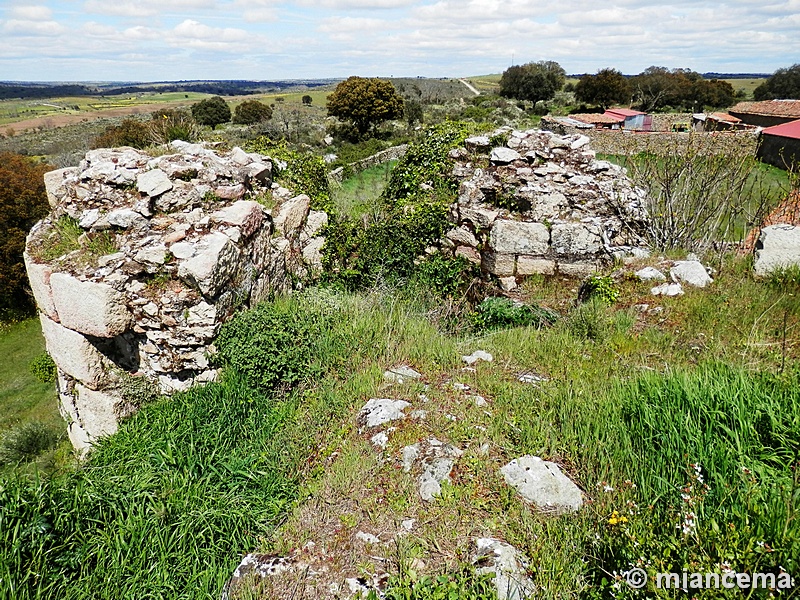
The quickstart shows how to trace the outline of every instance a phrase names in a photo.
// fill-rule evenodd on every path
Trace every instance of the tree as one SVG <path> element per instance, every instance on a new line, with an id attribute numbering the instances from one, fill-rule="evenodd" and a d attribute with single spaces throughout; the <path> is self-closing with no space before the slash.
<path id="1" fill-rule="evenodd" d="M 192 114 L 195 120 L 202 125 L 207 125 L 214 129 L 219 124 L 231 121 L 231 112 L 229 107 L 225 101 L 219 96 L 215 96 L 203 100 L 191 106 Z"/>
<path id="2" fill-rule="evenodd" d="M 566 79 L 566 71 L 555 61 L 540 61 L 535 63 L 530 63 L 520 66 L 512 66 L 503 73 L 500 82 L 500 95 L 521 100 L 527 100 L 535 103 L 552 99 L 563 86 Z"/>
<path id="3" fill-rule="evenodd" d="M 610 68 L 600 70 L 596 75 L 586 75 L 582 76 L 575 87 L 576 98 L 580 101 L 598 105 L 604 110 L 615 104 L 629 103 L 631 96 L 631 87 L 627 79 L 617 70 Z"/>
<path id="4" fill-rule="evenodd" d="M 261 122 L 266 121 L 272 118 L 273 111 L 269 106 L 257 100 L 247 100 L 236 106 L 234 111 L 233 122 L 237 124 L 242 124 L 249 125 Z"/>
<path id="5" fill-rule="evenodd" d="M 753 95 L 756 100 L 783 99 L 800 99 L 800 62 L 791 67 L 779 69 L 763 83 L 754 90 Z"/>
<path id="6" fill-rule="evenodd" d="M 396 91 L 391 82 L 375 78 L 364 78 L 353 76 L 338 84 L 333 93 L 328 97 L 327 104 L 328 115 L 333 116 L 352 123 L 362 137 L 371 129 L 384 121 L 402 118 L 404 105 L 403 99 Z"/>
<path id="7" fill-rule="evenodd" d="M 313 100 L 312 96 L 308 95 L 303 95 L 301 99 L 303 105 L 311 105 Z"/>
<path id="8" fill-rule="evenodd" d="M 405 99 L 404 102 L 404 117 L 409 126 L 412 127 L 417 123 L 422 123 L 424 119 L 424 112 L 421 103 L 415 100 Z"/>
<path id="9" fill-rule="evenodd" d="M 49 212 L 43 177 L 44 173 L 53 169 L 51 165 L 40 164 L 18 154 L 3 152 L 0 156 L 0 311 L 15 310 L 28 310 L 33 306 L 31 297 L 28 292 L 28 282 L 23 257 L 26 236 L 31 227 Z"/>

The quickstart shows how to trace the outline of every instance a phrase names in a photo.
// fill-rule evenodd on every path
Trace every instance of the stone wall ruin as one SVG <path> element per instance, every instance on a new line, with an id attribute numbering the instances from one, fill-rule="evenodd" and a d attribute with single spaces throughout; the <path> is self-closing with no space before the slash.
<path id="1" fill-rule="evenodd" d="M 268 157 L 242 151 L 218 152 L 203 145 L 175 141 L 166 155 L 153 157 L 131 148 L 91 150 L 79 166 L 46 173 L 45 181 L 52 212 L 33 227 L 26 242 L 25 261 L 39 312 L 47 348 L 58 368 L 58 388 L 61 412 L 67 420 L 70 439 L 77 450 L 84 450 L 101 437 L 116 432 L 120 419 L 136 411 L 143 395 L 173 392 L 216 379 L 217 371 L 209 360 L 214 351 L 212 342 L 222 324 L 237 308 L 251 306 L 275 293 L 286 292 L 321 269 L 322 227 L 328 222 L 326 213 L 311 210 L 309 196 L 295 195 L 272 181 L 272 162 Z M 59 256 L 55 256 L 70 238 L 76 243 Z"/>
<path id="2" fill-rule="evenodd" d="M 452 208 L 452 217 L 457 225 L 446 234 L 446 243 L 454 254 L 481 266 L 483 272 L 497 277 L 505 290 L 514 289 L 519 278 L 536 274 L 586 276 L 608 264 L 615 258 L 644 257 L 649 254 L 643 235 L 646 219 L 644 191 L 633 186 L 622 168 L 606 161 L 596 160 L 594 151 L 589 148 L 589 138 L 579 134 L 564 136 L 541 130 L 515 131 L 497 130 L 492 135 L 467 138 L 464 147 L 453 150 L 450 155 L 455 160 L 454 175 L 460 182 L 458 201 Z"/>

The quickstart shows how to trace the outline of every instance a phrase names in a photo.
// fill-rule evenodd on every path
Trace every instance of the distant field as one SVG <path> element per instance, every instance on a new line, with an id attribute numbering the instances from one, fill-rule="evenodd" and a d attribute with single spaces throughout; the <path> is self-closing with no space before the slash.
<path id="1" fill-rule="evenodd" d="M 489 75 L 483 75 L 466 78 L 472 85 L 482 92 L 492 93 L 496 93 L 498 90 L 501 74 L 491 74 Z"/>
<path id="2" fill-rule="evenodd" d="M 731 84 L 735 91 L 744 90 L 748 100 L 752 100 L 754 89 L 767 80 L 765 78 L 752 78 L 748 79 L 722 79 Z"/>

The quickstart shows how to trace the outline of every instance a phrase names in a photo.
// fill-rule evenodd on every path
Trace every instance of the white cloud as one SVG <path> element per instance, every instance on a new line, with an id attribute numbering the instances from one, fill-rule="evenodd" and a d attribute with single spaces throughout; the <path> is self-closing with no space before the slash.
<path id="1" fill-rule="evenodd" d="M 25 21 L 42 21 L 51 20 L 52 16 L 52 10 L 46 6 L 40 5 L 33 6 L 19 6 L 10 8 L 10 13 L 13 18 Z"/>
<path id="2" fill-rule="evenodd" d="M 85 12 L 90 13 L 111 16 L 116 16 L 137 18 L 150 17 L 190 10 L 209 9 L 214 9 L 217 5 L 216 0 L 118 0 L 111 2 L 104 0 L 87 0 L 83 7 Z"/>
<path id="3" fill-rule="evenodd" d="M 3 33 L 18 36 L 32 36 L 36 37 L 57 35 L 66 31 L 65 27 L 54 21 L 24 20 L 13 19 L 0 22 Z"/>

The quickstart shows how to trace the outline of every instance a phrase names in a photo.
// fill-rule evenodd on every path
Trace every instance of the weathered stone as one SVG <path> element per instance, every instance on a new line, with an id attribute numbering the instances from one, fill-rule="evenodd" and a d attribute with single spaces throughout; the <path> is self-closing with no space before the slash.
<path id="1" fill-rule="evenodd" d="M 178 270 L 178 276 L 193 281 L 204 294 L 209 297 L 215 297 L 233 273 L 240 256 L 240 251 L 227 236 L 219 232 L 214 232 L 200 238 L 195 245 L 195 256 L 180 263 Z"/>
<path id="2" fill-rule="evenodd" d="M 490 247 L 498 253 L 539 255 L 544 254 L 549 250 L 550 233 L 544 224 L 505 220 L 498 220 L 493 223 L 490 235 Z"/>
<path id="3" fill-rule="evenodd" d="M 156 265 L 163 265 L 166 260 L 167 247 L 161 244 L 152 246 L 149 246 L 138 251 L 134 257 L 135 261 Z"/>
<path id="4" fill-rule="evenodd" d="M 562 275 L 581 278 L 592 275 L 599 270 L 598 264 L 593 262 L 572 262 L 570 263 L 558 262 L 558 272 Z"/>
<path id="5" fill-rule="evenodd" d="M 110 225 L 126 229 L 143 227 L 147 225 L 147 219 L 136 211 L 126 208 L 110 211 L 105 217 L 105 219 Z"/>
<path id="6" fill-rule="evenodd" d="M 44 174 L 44 182 L 48 201 L 51 207 L 55 208 L 56 206 L 67 193 L 67 182 L 74 180 L 80 170 L 75 167 L 70 167 L 48 172 Z"/>
<path id="7" fill-rule="evenodd" d="M 309 196 L 302 194 L 286 201 L 281 204 L 273 218 L 274 225 L 278 231 L 287 237 L 296 237 L 309 213 L 310 204 L 310 200 Z"/>
<path id="8" fill-rule="evenodd" d="M 58 320 L 57 314 L 50 285 L 50 278 L 52 274 L 52 269 L 45 264 L 38 264 L 25 252 L 23 257 L 32 293 L 39 309 L 43 312 L 50 318 L 54 320 Z"/>
<path id="9" fill-rule="evenodd" d="M 402 411 L 411 404 L 403 400 L 385 399 L 370 399 L 361 410 L 359 414 L 359 423 L 368 428 L 374 428 L 391 421 L 406 418 Z"/>
<path id="10" fill-rule="evenodd" d="M 653 267 L 646 267 L 641 269 L 635 273 L 636 277 L 643 281 L 666 281 L 666 276 L 662 272 L 657 269 Z"/>
<path id="11" fill-rule="evenodd" d="M 580 510 L 583 503 L 581 491 L 569 478 L 564 475 L 556 464 L 531 455 L 526 455 L 512 461 L 500 470 L 507 484 L 515 488 L 525 501 L 534 505 L 542 511 L 558 514 Z"/>
<path id="12" fill-rule="evenodd" d="M 695 287 L 705 287 L 714 281 L 708 274 L 704 266 L 698 261 L 686 260 L 688 261 L 678 261 L 670 270 L 670 275 L 674 283 L 681 283 L 691 285 Z"/>
<path id="13" fill-rule="evenodd" d="M 420 379 L 422 375 L 407 365 L 399 365 L 384 372 L 383 379 L 388 382 L 401 384 L 407 381 L 412 380 Z"/>
<path id="14" fill-rule="evenodd" d="M 468 365 L 472 365 L 479 361 L 493 362 L 493 356 L 489 353 L 482 350 L 476 350 L 470 355 L 466 355 L 462 356 L 462 360 Z"/>
<path id="15" fill-rule="evenodd" d="M 126 306 L 124 296 L 110 285 L 86 281 L 81 281 L 70 275 L 62 273 L 53 273 L 50 278 L 53 301 L 62 326 L 87 335 L 106 338 L 115 337 L 127 330 L 131 322 L 131 315 Z"/>
<path id="16" fill-rule="evenodd" d="M 448 458 L 437 458 L 427 464 L 419 478 L 419 491 L 421 499 L 429 502 L 441 494 L 441 484 L 446 481 L 450 482 L 450 474 L 455 463 L 454 459 Z"/>
<path id="17" fill-rule="evenodd" d="M 167 174 L 160 169 L 154 169 L 137 175 L 137 188 L 140 193 L 152 197 L 156 197 L 173 189 L 173 184 Z"/>
<path id="18" fill-rule="evenodd" d="M 596 227 L 578 223 L 565 223 L 553 225 L 551 230 L 553 250 L 560 255 L 572 256 L 581 255 L 591 255 L 600 252 L 603 248 L 602 239 Z"/>
<path id="19" fill-rule="evenodd" d="M 489 137 L 485 136 L 474 136 L 466 139 L 465 144 L 466 149 L 471 152 L 486 151 L 488 150 L 491 144 Z"/>
<path id="20" fill-rule="evenodd" d="M 500 214 L 498 210 L 490 208 L 480 208 L 459 206 L 460 219 L 471 222 L 476 227 L 484 229 L 490 228 Z"/>
<path id="21" fill-rule="evenodd" d="M 186 242 L 179 242 L 177 243 L 173 243 L 169 248 L 169 250 L 173 256 L 177 259 L 181 260 L 185 259 L 190 258 L 195 255 L 195 247 L 193 244 Z"/>
<path id="22" fill-rule="evenodd" d="M 459 245 L 474 247 L 477 247 L 479 243 L 477 239 L 471 231 L 465 227 L 457 227 L 452 229 L 445 234 L 445 237 Z"/>
<path id="23" fill-rule="evenodd" d="M 237 185 L 225 186 L 220 186 L 214 189 L 214 194 L 219 198 L 225 200 L 238 200 L 244 196 L 246 189 L 243 184 L 235 184 Z"/>
<path id="24" fill-rule="evenodd" d="M 779 224 L 762 228 L 756 247 L 754 269 L 757 276 L 766 276 L 779 269 L 783 269 L 800 264 L 800 227 L 789 225 Z"/>
<path id="25" fill-rule="evenodd" d="M 89 229 L 98 221 L 100 217 L 100 212 L 97 208 L 83 211 L 79 220 L 79 226 L 84 229 Z"/>
<path id="26" fill-rule="evenodd" d="M 323 267 L 322 259 L 323 261 L 322 249 L 325 242 L 325 237 L 315 237 L 310 239 L 302 249 L 302 255 L 304 263 L 312 270 L 312 274 L 317 274 L 322 271 Z"/>
<path id="27" fill-rule="evenodd" d="M 494 575 L 493 581 L 498 600 L 524 600 L 535 593 L 536 589 L 531 579 L 527 576 L 528 568 L 528 563 L 521 553 L 512 546 L 493 538 L 480 538 L 476 540 L 477 552 L 472 563 L 485 565 L 475 570 L 478 575 Z M 487 558 L 490 564 L 486 565 Z"/>
<path id="28" fill-rule="evenodd" d="M 59 368 L 70 376 L 90 387 L 98 387 L 106 376 L 104 367 L 108 362 L 98 350 L 81 334 L 66 328 L 51 320 L 41 313 L 40 319 L 48 353 L 49 353 Z"/>
<path id="29" fill-rule="evenodd" d="M 263 186 L 267 186 L 271 185 L 272 179 L 272 171 L 271 164 L 266 164 L 259 162 L 253 162 L 245 167 L 246 176 L 248 181 L 254 181 Z"/>
<path id="30" fill-rule="evenodd" d="M 484 252 L 481 256 L 482 260 L 481 264 L 483 269 L 489 273 L 499 277 L 513 276 L 515 268 L 515 256 L 512 254 L 504 254 L 496 252 Z"/>
<path id="31" fill-rule="evenodd" d="M 240 200 L 227 207 L 211 214 L 211 221 L 222 223 L 236 227 L 240 230 L 242 236 L 247 238 L 260 228 L 263 221 L 264 213 L 263 208 L 258 202 Z"/>
<path id="32" fill-rule="evenodd" d="M 474 264 L 479 265 L 481 264 L 481 256 L 477 249 L 471 247 L 465 246 L 458 246 L 453 254 L 457 257 L 462 257 Z"/>
<path id="33" fill-rule="evenodd" d="M 319 235 L 322 230 L 328 223 L 328 217 L 327 213 L 320 211 L 315 211 L 311 210 L 308 214 L 306 225 L 302 232 L 304 238 L 313 238 Z"/>
<path id="34" fill-rule="evenodd" d="M 515 150 L 505 147 L 497 147 L 492 150 L 490 156 L 490 160 L 495 163 L 502 164 L 506 164 L 512 162 L 521 158 L 521 155 Z"/>
<path id="35" fill-rule="evenodd" d="M 118 430 L 118 406 L 122 401 L 120 397 L 104 391 L 96 391 L 77 383 L 75 387 L 75 408 L 79 417 L 78 422 L 90 441 L 94 442 L 105 436 L 113 435 Z"/>
<path id="36" fill-rule="evenodd" d="M 655 296 L 663 295 L 664 296 L 672 297 L 685 294 L 680 283 L 665 283 L 651 289 L 651 294 Z"/>
<path id="37" fill-rule="evenodd" d="M 189 326 L 200 325 L 214 325 L 216 321 L 217 313 L 215 306 L 201 301 L 200 303 L 188 309 L 187 323 Z"/>
<path id="38" fill-rule="evenodd" d="M 518 276 L 525 276 L 537 274 L 552 275 L 555 273 L 556 265 L 554 261 L 522 255 L 517 257 L 516 272 Z"/>

